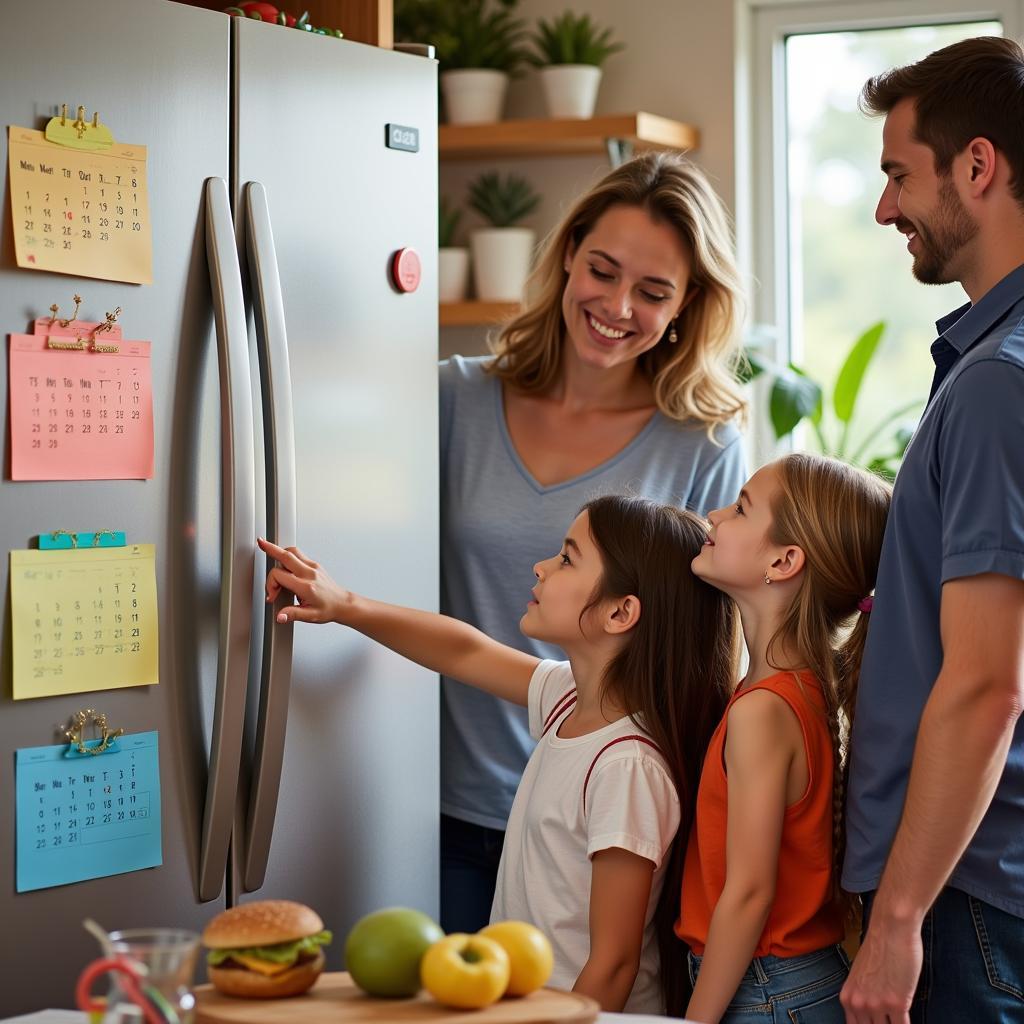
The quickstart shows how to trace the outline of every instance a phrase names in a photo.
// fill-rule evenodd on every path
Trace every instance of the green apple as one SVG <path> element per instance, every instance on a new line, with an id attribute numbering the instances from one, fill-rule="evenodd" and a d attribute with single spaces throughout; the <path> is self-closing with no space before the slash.
<path id="1" fill-rule="evenodd" d="M 346 967 L 355 983 L 370 995 L 393 998 L 403 998 L 415 995 L 421 988 L 420 963 L 425 952 L 436 941 L 444 937 L 443 931 L 429 916 L 417 910 L 406 908 L 388 908 L 366 915 L 355 923 L 347 938 L 344 951 Z"/>

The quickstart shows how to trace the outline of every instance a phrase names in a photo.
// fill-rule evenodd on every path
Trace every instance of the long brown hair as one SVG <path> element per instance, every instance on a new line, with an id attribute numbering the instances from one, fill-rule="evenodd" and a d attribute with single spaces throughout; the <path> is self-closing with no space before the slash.
<path id="1" fill-rule="evenodd" d="M 676 319 L 678 344 L 670 344 L 666 338 L 638 358 L 639 368 L 651 380 L 656 404 L 663 414 L 675 420 L 694 420 L 712 428 L 744 416 L 747 406 L 733 373 L 741 356 L 738 331 L 742 316 L 741 283 L 734 257 L 729 221 L 724 206 L 699 168 L 678 154 L 648 152 L 613 170 L 576 203 L 557 228 L 549 235 L 528 284 L 530 298 L 524 310 L 504 326 L 492 346 L 496 356 L 487 369 L 516 388 L 527 393 L 546 393 L 555 385 L 560 370 L 565 331 L 561 300 L 568 278 L 563 262 L 570 246 L 578 248 L 600 217 L 615 204 L 646 209 L 653 218 L 675 227 L 692 261 L 690 284 L 697 292 Z"/>
<path id="2" fill-rule="evenodd" d="M 797 593 L 769 647 L 768 660 L 772 664 L 772 649 L 781 642 L 791 647 L 822 684 L 834 756 L 833 807 L 833 876 L 835 894 L 849 914 L 854 904 L 840 894 L 839 879 L 844 851 L 844 820 L 848 738 L 853 719 L 858 677 L 867 633 L 869 615 L 858 606 L 874 589 L 892 488 L 880 478 L 836 459 L 805 453 L 789 454 L 775 462 L 778 488 L 772 500 L 773 525 L 768 538 L 775 544 L 800 546 L 806 558 Z"/>
<path id="3" fill-rule="evenodd" d="M 954 158 L 976 137 L 985 137 L 1005 156 L 1011 171 L 1010 189 L 1018 204 L 1024 207 L 1024 133 L 1020 130 L 1024 111 L 1024 49 L 1016 40 L 1002 37 L 974 37 L 946 46 L 911 64 L 889 70 L 866 81 L 859 102 L 863 112 L 875 115 L 888 114 L 901 99 L 914 100 L 914 132 L 917 139 L 933 150 L 936 173 L 948 175 Z"/>
<path id="4" fill-rule="evenodd" d="M 602 580 L 591 602 L 633 594 L 640 600 L 641 615 L 624 646 L 606 668 L 602 690 L 626 708 L 659 747 L 671 771 L 680 802 L 680 826 L 669 857 L 656 914 L 656 924 L 662 968 L 660 974 L 667 1012 L 680 1016 L 685 1008 L 686 980 L 685 949 L 672 930 L 679 911 L 683 859 L 693 817 L 699 775 L 710 738 L 723 713 L 736 677 L 739 621 L 732 599 L 691 574 L 690 564 L 707 538 L 707 524 L 694 513 L 639 497 L 610 495 L 588 502 L 589 530 L 602 560 Z"/>

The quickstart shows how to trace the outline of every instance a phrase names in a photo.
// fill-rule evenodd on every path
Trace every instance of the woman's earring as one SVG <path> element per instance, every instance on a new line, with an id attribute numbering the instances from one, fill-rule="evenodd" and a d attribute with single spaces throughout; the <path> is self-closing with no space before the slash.
<path id="1" fill-rule="evenodd" d="M 678 341 L 678 336 L 676 326 L 676 320 L 672 319 L 670 326 L 670 329 L 668 339 L 670 344 L 676 344 Z"/>
<path id="2" fill-rule="evenodd" d="M 766 569 L 764 576 L 764 581 L 766 585 L 770 585 L 773 581 L 770 577 Z"/>

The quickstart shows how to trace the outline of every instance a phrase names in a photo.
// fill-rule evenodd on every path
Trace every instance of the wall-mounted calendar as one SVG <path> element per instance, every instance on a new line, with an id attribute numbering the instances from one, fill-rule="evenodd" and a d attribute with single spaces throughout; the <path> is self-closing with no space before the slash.
<path id="1" fill-rule="evenodd" d="M 155 731 L 119 737 L 113 748 L 94 756 L 78 753 L 67 744 L 16 750 L 16 891 L 23 892 L 161 865 L 161 799 L 158 754 L 158 735 Z"/>
<path id="2" fill-rule="evenodd" d="M 52 550 L 14 550 L 10 552 L 13 696 L 17 699 L 158 683 L 158 621 L 154 545 L 132 544 L 122 547 Z"/>
<path id="3" fill-rule="evenodd" d="M 19 267 L 103 279 L 145 284 L 152 282 L 152 240 L 146 171 L 146 146 L 110 143 L 101 149 L 81 149 L 49 141 L 44 132 L 9 125 L 9 183 L 16 258 Z"/>
<path id="4" fill-rule="evenodd" d="M 95 324 L 75 322 L 66 327 L 42 317 L 35 322 L 35 335 L 10 335 L 9 374 L 11 441 L 11 480 L 145 479 L 153 477 L 154 453 L 150 343 L 144 340 L 121 340 L 120 329 L 94 338 Z"/>

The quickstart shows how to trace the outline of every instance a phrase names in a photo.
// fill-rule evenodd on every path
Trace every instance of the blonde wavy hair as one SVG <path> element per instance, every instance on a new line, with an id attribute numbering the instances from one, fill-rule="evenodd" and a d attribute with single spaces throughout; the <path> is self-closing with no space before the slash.
<path id="1" fill-rule="evenodd" d="M 569 247 L 578 248 L 600 217 L 613 205 L 643 207 L 655 219 L 675 226 L 692 260 L 689 287 L 697 291 L 676 319 L 678 344 L 670 344 L 666 336 L 638 359 L 640 369 L 651 380 L 657 408 L 672 420 L 697 420 L 712 433 L 716 425 L 746 418 L 746 403 L 734 374 L 742 356 L 738 333 L 742 315 L 741 287 L 733 253 L 730 225 L 725 208 L 700 169 L 678 154 L 651 152 L 637 157 L 609 173 L 579 201 L 546 240 L 528 284 L 529 299 L 524 310 L 504 325 L 490 344 L 494 355 L 486 370 L 525 393 L 545 393 L 554 386 L 560 369 L 565 332 L 561 301 L 568 278 L 563 262 Z"/>
<path id="2" fill-rule="evenodd" d="M 833 794 L 833 861 L 835 892 L 848 915 L 855 905 L 839 892 L 838 882 L 844 851 L 844 819 L 848 739 L 853 720 L 858 680 L 870 616 L 858 606 L 874 589 L 891 497 L 891 486 L 877 476 L 833 458 L 805 453 L 793 453 L 776 461 L 778 488 L 771 504 L 773 524 L 768 537 L 775 544 L 800 546 L 806 558 L 800 586 L 778 631 L 769 643 L 768 660 L 775 668 L 771 652 L 781 640 L 789 644 L 822 685 L 835 763 Z"/>

